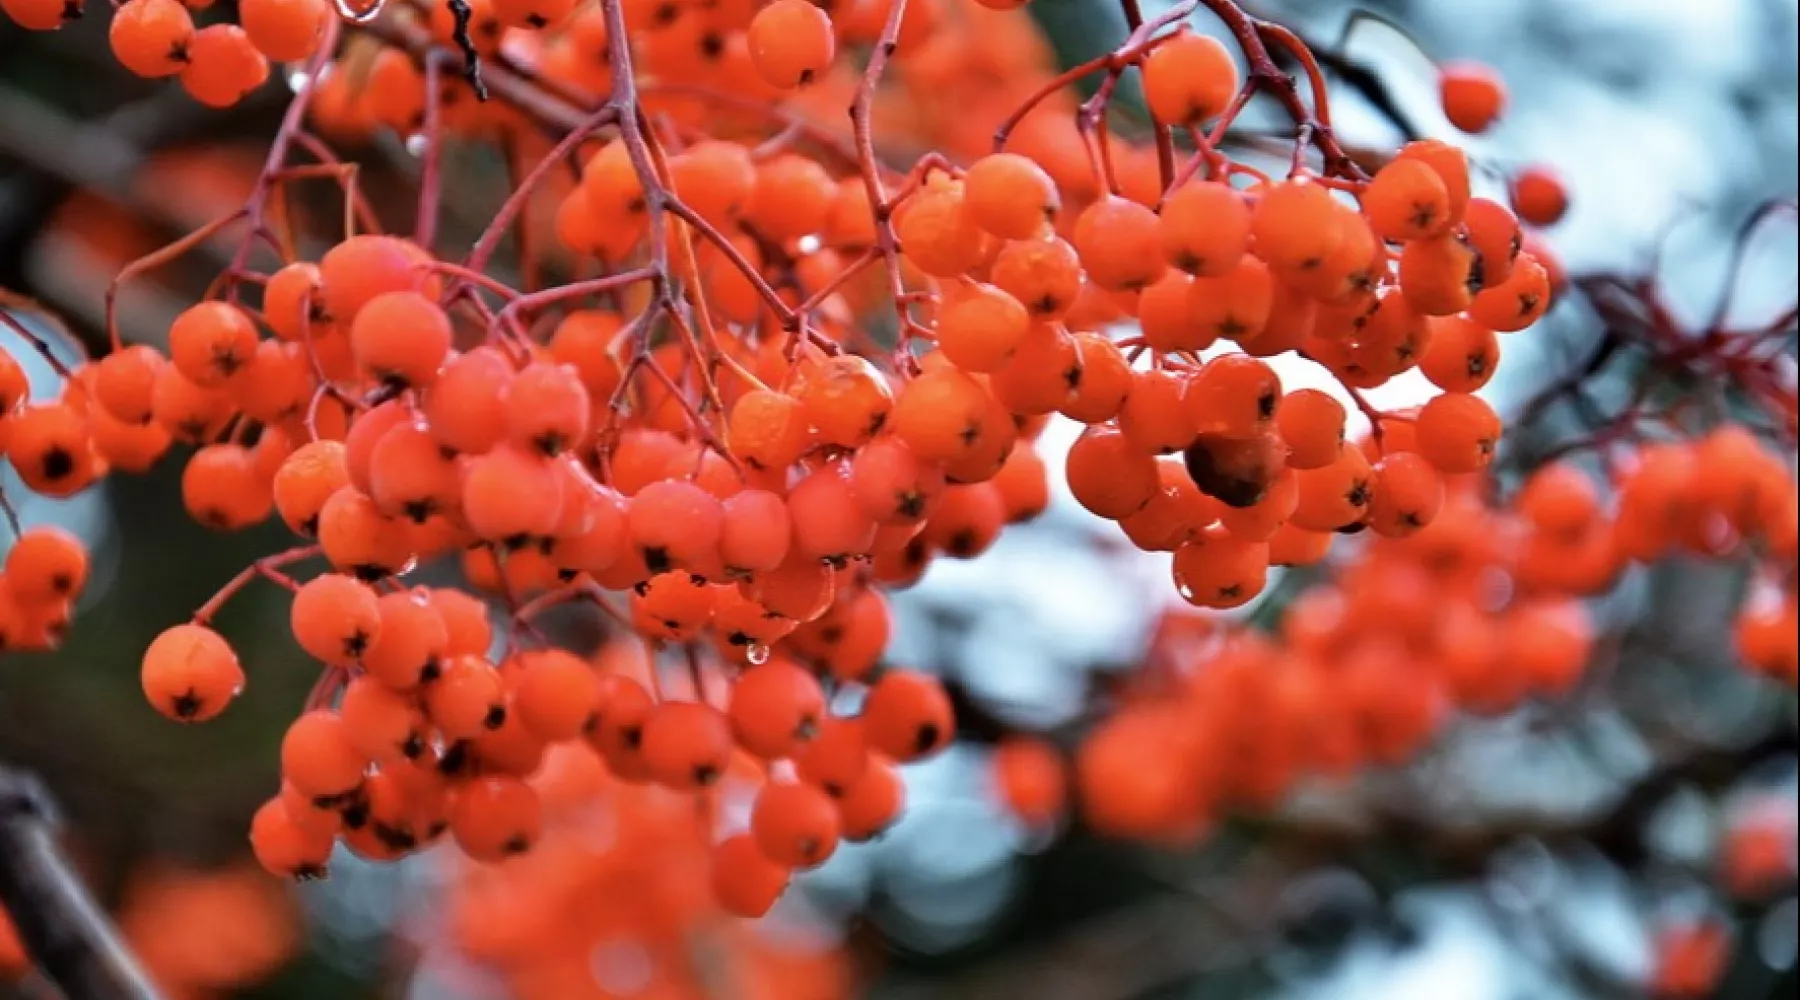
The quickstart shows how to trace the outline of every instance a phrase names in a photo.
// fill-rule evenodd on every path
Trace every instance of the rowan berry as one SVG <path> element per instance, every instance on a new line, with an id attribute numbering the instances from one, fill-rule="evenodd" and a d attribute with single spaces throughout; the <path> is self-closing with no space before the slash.
<path id="1" fill-rule="evenodd" d="M 991 372 L 1002 366 L 1025 337 L 1030 323 L 1029 313 L 1014 297 L 991 285 L 979 284 L 960 292 L 943 307 L 939 315 L 936 332 L 938 347 L 951 362 L 966 371 Z"/>
<path id="2" fill-rule="evenodd" d="M 83 4 L 78 0 L 71 4 L 63 0 L 3 0 L 0 4 L 0 11 L 21 27 L 33 31 L 46 31 L 58 29 L 65 23 L 79 18 L 83 12 Z M 5 975 L 8 963 L 0 960 L 0 975 Z"/>
<path id="3" fill-rule="evenodd" d="M 1069 449 L 1065 469 L 1068 486 L 1079 504 L 1095 515 L 1114 520 L 1123 519 L 1143 508 L 1157 491 L 1159 481 L 1155 459 L 1137 447 L 1117 429 L 1102 424 L 1086 428 Z"/>
<path id="4" fill-rule="evenodd" d="M 1486 132 L 1504 111 L 1507 97 L 1504 83 L 1492 68 L 1484 64 L 1472 62 L 1456 62 L 1441 66 L 1439 77 L 1440 100 L 1445 113 L 1453 125 L 1463 132 L 1477 133 Z"/>
<path id="5" fill-rule="evenodd" d="M 259 471 L 255 458 L 250 450 L 235 444 L 208 445 L 195 452 L 184 466 L 182 477 L 182 495 L 185 508 L 202 525 L 220 531 L 242 530 L 263 521 L 271 511 L 273 503 L 270 480 Z"/>
<path id="6" fill-rule="evenodd" d="M 253 814 L 249 831 L 249 843 L 259 864 L 271 874 L 298 880 L 323 879 L 334 843 L 334 835 L 330 832 L 302 827 L 291 815 L 283 799 L 278 797 L 267 801 Z"/>
<path id="7" fill-rule="evenodd" d="M 1139 549 L 1146 551 L 1172 551 L 1194 538 L 1208 524 L 1218 519 L 1222 505 L 1202 493 L 1179 461 L 1163 458 L 1156 461 L 1159 488 L 1144 507 L 1119 522 L 1128 540 Z"/>
<path id="8" fill-rule="evenodd" d="M 751 62 L 757 73 L 771 86 L 784 89 L 810 84 L 830 67 L 836 49 L 831 17 L 808 0 L 775 0 L 757 12 L 748 25 L 748 39 Z"/>
<path id="9" fill-rule="evenodd" d="M 333 13 L 330 5 L 323 0 L 245 0 L 239 4 L 239 22 L 249 39 L 266 59 L 281 62 L 303 62 L 315 53 L 322 41 L 325 29 Z"/>
<path id="10" fill-rule="evenodd" d="M 1563 218 L 1568 208 L 1568 192 L 1564 181 L 1554 169 L 1546 165 L 1539 164 L 1526 167 L 1513 176 L 1510 185 L 1510 199 L 1513 207 L 1523 221 L 1535 226 L 1544 227 L 1554 225 Z"/>
<path id="11" fill-rule="evenodd" d="M 484 775 L 455 786 L 451 796 L 449 828 L 457 846 L 474 860 L 491 863 L 524 853 L 537 843 L 543 832 L 542 805 L 537 791 L 518 778 L 504 775 Z"/>
<path id="12" fill-rule="evenodd" d="M 853 783 L 837 801 L 842 838 L 853 843 L 871 840 L 892 826 L 903 810 L 905 798 L 905 786 L 898 769 L 885 759 L 873 758 L 858 781 Z"/>
<path id="13" fill-rule="evenodd" d="M 827 222 L 837 191 L 836 183 L 829 172 L 813 158 L 791 153 L 778 155 L 757 164 L 755 186 L 747 212 L 747 220 L 759 233 L 776 242 L 790 242 L 820 232 Z"/>
<path id="14" fill-rule="evenodd" d="M 1436 139 L 1422 139 L 1407 143 L 1396 154 L 1397 158 L 1419 160 L 1432 168 L 1442 182 L 1448 197 L 1448 214 L 1447 224 L 1453 226 L 1462 221 L 1471 193 L 1469 167 L 1466 153 L 1458 147 Z"/>
<path id="15" fill-rule="evenodd" d="M 371 760 L 358 750 L 342 717 L 332 710 L 316 709 L 302 714 L 289 725 L 282 741 L 280 756 L 283 779 L 303 794 L 315 800 L 337 799 L 357 789 Z"/>
<path id="16" fill-rule="evenodd" d="M 193 384 L 204 387 L 219 387 L 250 363 L 256 351 L 258 338 L 254 322 L 242 309 L 229 303 L 208 301 L 197 304 L 184 311 L 176 318 L 169 331 L 170 358 L 176 369 Z"/>
<path id="17" fill-rule="evenodd" d="M 733 743 L 731 726 L 725 715 L 711 706 L 692 702 L 669 701 L 657 705 L 644 720 L 641 753 L 652 777 L 667 787 L 678 790 L 696 790 L 710 787 L 722 777 L 729 764 Z"/>
<path id="18" fill-rule="evenodd" d="M 1051 413 L 1066 404 L 1078 388 L 1084 376 L 1082 355 L 1074 339 L 1064 327 L 1053 323 L 1039 323 L 1032 326 L 1010 360 L 990 377 L 994 399 L 1016 415 L 1035 416 Z"/>
<path id="19" fill-rule="evenodd" d="M 771 860 L 762 850 L 753 835 L 741 833 L 723 840 L 712 850 L 710 884 L 714 897 L 725 910 L 737 916 L 754 919 L 764 916 L 785 891 L 790 880 L 790 867 Z"/>
<path id="20" fill-rule="evenodd" d="M 206 26 L 195 33 L 188 47 L 189 60 L 179 73 L 180 85 L 198 102 L 214 109 L 231 107 L 268 80 L 268 62 L 243 29 L 236 24 L 220 23 Z"/>
<path id="21" fill-rule="evenodd" d="M 13 598 L 26 605 L 43 605 L 70 601 L 80 596 L 88 580 L 89 560 L 85 546 L 78 537 L 55 525 L 35 525 L 20 533 L 4 558 L 4 577 Z"/>
<path id="22" fill-rule="evenodd" d="M 846 448 L 860 448 L 884 428 L 895 406 L 895 396 L 885 377 L 866 359 L 856 355 L 842 354 L 825 360 L 806 371 L 796 391 L 807 420 L 817 430 L 820 442 Z"/>
<path id="23" fill-rule="evenodd" d="M 455 655 L 442 660 L 437 675 L 422 686 L 424 707 L 431 721 L 447 740 L 470 739 L 502 727 L 508 716 L 505 682 L 492 663 L 477 655 Z"/>
<path id="24" fill-rule="evenodd" d="M 1303 530 L 1325 532 L 1342 530 L 1363 524 L 1373 497 L 1374 474 L 1369 459 L 1360 448 L 1350 444 L 1340 445 L 1337 456 L 1331 463 L 1313 470 L 1296 470 L 1299 501 L 1292 519 L 1295 525 Z"/>
<path id="25" fill-rule="evenodd" d="M 1391 161 L 1374 175 L 1361 197 L 1363 210 L 1375 233 L 1384 239 L 1395 241 L 1425 239 L 1442 233 L 1449 225 L 1449 196 L 1443 181 L 1429 165 L 1417 159 L 1398 158 Z"/>
<path id="26" fill-rule="evenodd" d="M 1315 469 L 1324 467 L 1336 459 L 1345 440 L 1345 423 L 1347 415 L 1343 405 L 1330 395 L 1317 389 L 1304 388 L 1292 391 L 1281 397 L 1277 407 L 1275 420 L 1277 428 L 1288 449 L 1287 464 L 1296 469 Z"/>
<path id="27" fill-rule="evenodd" d="M 159 372 L 169 361 L 153 348 L 145 345 L 132 345 L 107 356 L 95 365 L 95 399 L 106 412 L 123 423 L 137 425 L 149 422 L 153 415 L 154 389 Z"/>
<path id="28" fill-rule="evenodd" d="M 165 716 L 180 722 L 204 722 L 216 717 L 242 690 L 245 678 L 235 652 L 215 631 L 201 624 L 180 624 L 165 630 L 146 648 L 141 665 L 141 682 L 147 701 Z"/>
<path id="29" fill-rule="evenodd" d="M 1152 51 L 1141 66 L 1144 95 L 1152 114 L 1162 123 L 1179 126 L 1197 125 L 1217 117 L 1229 107 L 1237 95 L 1241 79 L 1237 65 L 1227 47 L 1216 38 L 1183 27 Z"/>
<path id="30" fill-rule="evenodd" d="M 588 392 L 575 368 L 564 364 L 538 362 L 520 369 L 509 383 L 505 403 L 506 425 L 510 439 L 516 447 L 552 457 L 581 444 L 587 438 L 592 405 Z"/>
<path id="31" fill-rule="evenodd" d="M 1530 326 L 1548 310 L 1552 297 L 1552 287 L 1548 272 L 1540 261 L 1530 254 L 1521 254 L 1507 280 L 1478 293 L 1467 310 L 1470 318 L 1501 333 L 1515 332 Z"/>
<path id="32" fill-rule="evenodd" d="M 351 577 L 338 574 L 324 574 L 302 585 L 296 593 L 291 607 L 290 624 L 298 642 L 307 653 L 331 666 L 346 667 L 356 664 L 380 634 L 381 616 L 376 595 L 367 585 Z"/>
<path id="33" fill-rule="evenodd" d="M 999 799 L 1016 817 L 1029 826 L 1040 827 L 1054 822 L 1062 815 L 1067 803 L 1067 768 L 1060 752 L 1045 740 L 1029 737 L 1008 737 L 995 746 L 990 766 Z"/>
<path id="34" fill-rule="evenodd" d="M 398 519 L 386 515 L 373 500 L 352 486 L 343 486 L 329 496 L 319 511 L 317 533 L 323 553 L 335 569 L 372 581 L 405 572 L 416 557 L 409 536 Z"/>
<path id="35" fill-rule="evenodd" d="M 939 278 L 953 278 L 976 267 L 986 257 L 991 239 L 980 227 L 968 205 L 964 183 L 935 173 L 925 183 L 897 206 L 893 218 L 894 230 L 906 259 L 926 275 Z"/>
<path id="36" fill-rule="evenodd" d="M 440 283 L 437 278 L 427 276 L 420 265 L 429 262 L 429 257 L 415 245 L 396 237 L 377 235 L 355 235 L 325 251 L 318 264 L 326 312 L 336 323 L 350 328 L 366 303 L 389 292 L 419 291 L 429 300 L 437 295 Z M 429 328 L 435 319 L 423 311 L 403 306 L 396 318 L 419 319 Z M 366 334 L 371 341 L 384 342 L 389 335 L 371 328 Z M 381 92 L 372 79 L 370 93 Z M 408 58 L 396 52 L 402 62 Z"/>
<path id="37" fill-rule="evenodd" d="M 973 163 L 964 178 L 966 208 L 975 222 L 993 236 L 1009 240 L 1030 240 L 1041 237 L 1055 221 L 1061 207 L 1060 196 L 1053 180 L 1036 161 L 1022 155 L 1002 152 L 985 156 Z"/>
<path id="38" fill-rule="evenodd" d="M 130 0 L 116 10 L 109 29 L 109 42 L 114 55 L 127 70 L 140 77 L 155 78 L 176 75 L 189 63 L 196 32 L 187 8 L 175 0 Z"/>
<path id="39" fill-rule="evenodd" d="M 414 700 L 397 692 L 373 676 L 365 675 L 350 680 L 337 706 L 344 734 L 357 752 L 369 760 L 380 763 L 398 759 L 416 759 L 426 752 L 429 729 L 425 716 Z"/>
<path id="40" fill-rule="evenodd" d="M 548 459 L 506 445 L 465 459 L 459 508 L 470 529 L 481 538 L 515 547 L 527 539 L 547 537 L 553 533 L 564 505 L 563 480 L 552 468 Z"/>
<path id="41" fill-rule="evenodd" d="M 1411 452 L 1395 452 L 1385 456 L 1374 465 L 1373 496 L 1369 504 L 1368 527 L 1376 533 L 1391 538 L 1407 537 L 1430 525 L 1443 507 L 1445 490 L 1442 475 L 1426 457 Z"/>
<path id="42" fill-rule="evenodd" d="M 1075 222 L 1071 240 L 1090 281 L 1105 291 L 1142 290 L 1161 277 L 1167 266 L 1163 252 L 1159 219 L 1151 210 L 1135 202 L 1109 195 L 1096 201 L 1080 213 Z"/>
<path id="43" fill-rule="evenodd" d="M 771 861 L 791 869 L 810 869 L 823 864 L 835 851 L 839 842 L 841 825 L 836 805 L 827 795 L 811 785 L 770 781 L 758 794 L 751 811 L 750 830 L 758 848 Z"/>
<path id="44" fill-rule="evenodd" d="M 955 721 L 948 696 L 936 678 L 912 671 L 892 670 L 884 674 L 870 689 L 861 717 L 869 747 L 897 761 L 910 762 L 924 758 L 948 746 L 955 734 Z"/>
<path id="45" fill-rule="evenodd" d="M 509 712 L 528 730 L 546 743 L 576 739 L 593 723 L 600 704 L 601 681 L 591 666 L 572 654 L 560 649 L 547 649 L 521 654 L 518 659 L 519 674 Z"/>
<path id="46" fill-rule="evenodd" d="M 1419 453 L 1442 473 L 1455 474 L 1476 472 L 1486 467 L 1491 461 L 1501 435 L 1501 423 L 1491 406 L 1479 397 L 1463 393 L 1446 392 L 1428 401 L 1419 413 L 1416 423 Z"/>
<path id="47" fill-rule="evenodd" d="M 1219 609 L 1237 608 L 1258 596 L 1264 588 L 1269 561 L 1268 543 L 1239 539 L 1220 525 L 1203 528 L 1194 538 L 1174 550 L 1172 569 L 1176 589 L 1184 599 L 1198 606 Z"/>
<path id="48" fill-rule="evenodd" d="M 1195 434 L 1190 419 L 1182 406 L 1187 379 L 1174 371 L 1154 368 L 1132 373 L 1130 390 L 1117 415 L 1117 428 L 1134 447 L 1148 454 L 1165 454 L 1183 449 L 1194 440 Z"/>
<path id="49" fill-rule="evenodd" d="M 1073 247 L 1060 238 L 1050 236 L 1045 238 L 1012 240 L 1004 244 L 997 253 L 990 269 L 990 282 L 1020 302 L 1036 320 L 1049 320 L 1063 316 L 1074 304 L 1085 281 L 1080 259 Z"/>

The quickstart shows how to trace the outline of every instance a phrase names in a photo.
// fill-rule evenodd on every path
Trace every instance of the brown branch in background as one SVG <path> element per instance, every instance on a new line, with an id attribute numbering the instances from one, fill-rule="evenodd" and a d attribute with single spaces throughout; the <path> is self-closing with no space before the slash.
<path id="1" fill-rule="evenodd" d="M 35 779 L 0 767 L 0 905 L 4 905 L 28 954 L 46 979 L 55 984 L 68 1000 L 157 1000 L 158 994 L 120 943 L 105 916 L 62 857 L 55 839 L 56 817 L 45 791 Z"/>

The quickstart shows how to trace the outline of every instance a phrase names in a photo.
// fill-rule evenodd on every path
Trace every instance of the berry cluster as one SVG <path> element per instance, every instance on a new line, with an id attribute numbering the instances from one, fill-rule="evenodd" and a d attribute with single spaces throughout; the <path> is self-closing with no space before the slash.
<path id="1" fill-rule="evenodd" d="M 183 503 L 202 525 L 236 531 L 278 516 L 303 544 L 257 561 L 143 654 L 142 688 L 156 710 L 185 723 L 217 717 L 246 683 L 236 650 L 210 624 L 221 604 L 257 579 L 291 590 L 292 638 L 322 666 L 317 687 L 281 741 L 282 788 L 253 818 L 250 843 L 271 872 L 318 877 L 338 842 L 365 858 L 395 859 L 449 836 L 470 858 L 493 862 L 526 852 L 544 836 L 543 761 L 589 747 L 616 779 L 695 796 L 710 809 L 729 775 L 755 788 L 747 827 L 712 846 L 717 900 L 734 913 L 764 913 L 799 871 L 890 825 L 903 805 L 897 767 L 943 749 L 957 725 L 939 682 L 886 663 L 887 597 L 941 558 L 972 558 L 1048 503 L 1048 469 L 1034 442 L 1053 416 L 1085 425 L 1060 470 L 1077 501 L 1145 550 L 1172 553 L 1174 589 L 1202 609 L 1238 608 L 1262 594 L 1270 568 L 1318 563 L 1344 535 L 1376 535 L 1355 570 L 1296 612 L 1283 645 L 1233 638 L 1220 652 L 1176 628 L 1157 655 L 1211 670 L 1168 670 L 1085 742 L 1076 766 L 1083 804 L 1102 830 L 1155 837 L 1192 833 L 1223 800 L 1272 801 L 1297 772 L 1405 758 L 1435 730 L 1443 697 L 1498 710 L 1530 688 L 1560 691 L 1580 669 L 1589 639 L 1570 594 L 1560 547 L 1603 536 L 1613 567 L 1632 530 L 1674 543 L 1700 518 L 1772 537 L 1770 503 L 1718 484 L 1699 445 L 1678 482 L 1647 456 L 1614 525 L 1566 494 L 1500 514 L 1477 500 L 1503 425 L 1481 396 L 1508 336 L 1542 317 L 1563 280 L 1504 203 L 1475 194 L 1468 157 L 1451 143 L 1423 138 L 1363 166 L 1335 138 L 1326 83 L 1304 41 L 1224 0 L 1207 0 L 1237 49 L 1181 24 L 1202 0 L 1141 20 L 1113 53 L 1057 75 L 1016 3 L 898 0 L 850 5 L 521 0 L 329 9 L 322 0 L 244 0 L 238 25 L 198 28 L 177 0 L 127 0 L 112 23 L 119 61 L 142 76 L 177 76 L 202 103 L 225 105 L 262 82 L 269 60 L 303 62 L 296 94 L 246 206 L 122 270 L 106 301 L 113 352 L 70 372 L 59 400 L 26 404 L 22 374 L 6 383 L 5 451 L 30 489 L 68 496 L 112 468 L 141 471 L 183 444 Z M 435 234 L 446 133 L 528 148 L 556 135 L 465 255 L 446 254 Z M 120 344 L 113 312 L 118 285 L 234 227 L 247 231 L 232 264 L 157 346 Z M 86 572 L 78 544 L 35 528 L 8 555 L 1 632 L 9 649 L 50 645 Z M 412 237 L 389 234 L 321 133 L 351 141 L 379 127 L 423 141 L 419 211 Z M 346 225 L 317 260 L 301 258 L 281 204 L 287 184 L 324 178 L 342 191 Z M 1046 746 L 1020 742 L 1003 753 L 1006 796 L 1034 817 L 1061 808 L 1061 763 Z M 1487 128 L 1505 102 L 1490 73 L 1454 66 L 1443 75 L 1445 108 L 1459 128 Z M 558 642 L 544 615 L 572 603 L 593 608 L 633 652 L 592 660 Z M 1235 154 L 1233 123 L 1259 94 L 1280 103 L 1297 130 L 1274 158 Z M 1479 593 L 1506 531 L 1547 549 L 1506 602 Z M 1415 369 L 1443 392 L 1414 412 L 1382 415 L 1360 393 Z M 1140 74 L 1152 129 L 1135 144 L 1107 124 L 1107 108 L 1127 72 Z M 1443 601 L 1470 627 L 1504 633 L 1514 658 L 1459 662 L 1468 630 L 1446 639 Z M 1538 171 L 1514 186 L 1520 216 L 1554 222 L 1565 201 L 1554 176 Z M 1323 367 L 1344 391 L 1285 390 L 1269 359 L 1286 354 Z M 422 587 L 407 579 L 421 564 L 459 559 L 466 587 Z M 5 0 L 21 24 L 53 28 L 74 7 Z M 1784 466 L 1763 456 L 1745 491 L 1792 490 Z M 1347 440 L 1344 398 L 1374 425 L 1367 443 Z M 1711 507 L 1680 499 L 1699 481 L 1725 491 Z M 818 123 L 814 106 L 851 114 L 848 133 Z M 545 209 L 557 247 L 540 246 L 532 209 Z M 517 268 L 493 263 L 517 223 Z M 1769 648 L 1770 671 L 1792 674 L 1790 647 Z M 938 151 L 902 157 L 887 145 L 911 139 Z M 1078 105 L 1070 85 L 1092 75 L 1100 89 Z M 1310 104 L 1275 57 L 1305 70 Z"/>

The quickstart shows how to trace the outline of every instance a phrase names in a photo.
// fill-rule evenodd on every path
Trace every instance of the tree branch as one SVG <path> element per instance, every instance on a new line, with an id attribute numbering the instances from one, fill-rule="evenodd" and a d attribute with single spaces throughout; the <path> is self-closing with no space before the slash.
<path id="1" fill-rule="evenodd" d="M 0 767 L 0 901 L 11 918 L 26 949 L 45 977 L 56 985 L 68 1000 L 157 1000 L 158 994 L 115 936 L 105 916 L 61 856 L 54 835 L 57 823 L 48 795 L 34 778 Z"/>

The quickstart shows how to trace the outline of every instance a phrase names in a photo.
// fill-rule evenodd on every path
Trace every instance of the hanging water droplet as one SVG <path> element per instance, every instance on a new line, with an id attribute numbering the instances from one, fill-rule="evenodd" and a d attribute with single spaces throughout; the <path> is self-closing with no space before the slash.
<path id="1" fill-rule="evenodd" d="M 752 665 L 762 665 L 770 660 L 771 650 L 767 644 L 753 643 L 746 648 L 746 659 Z"/>

